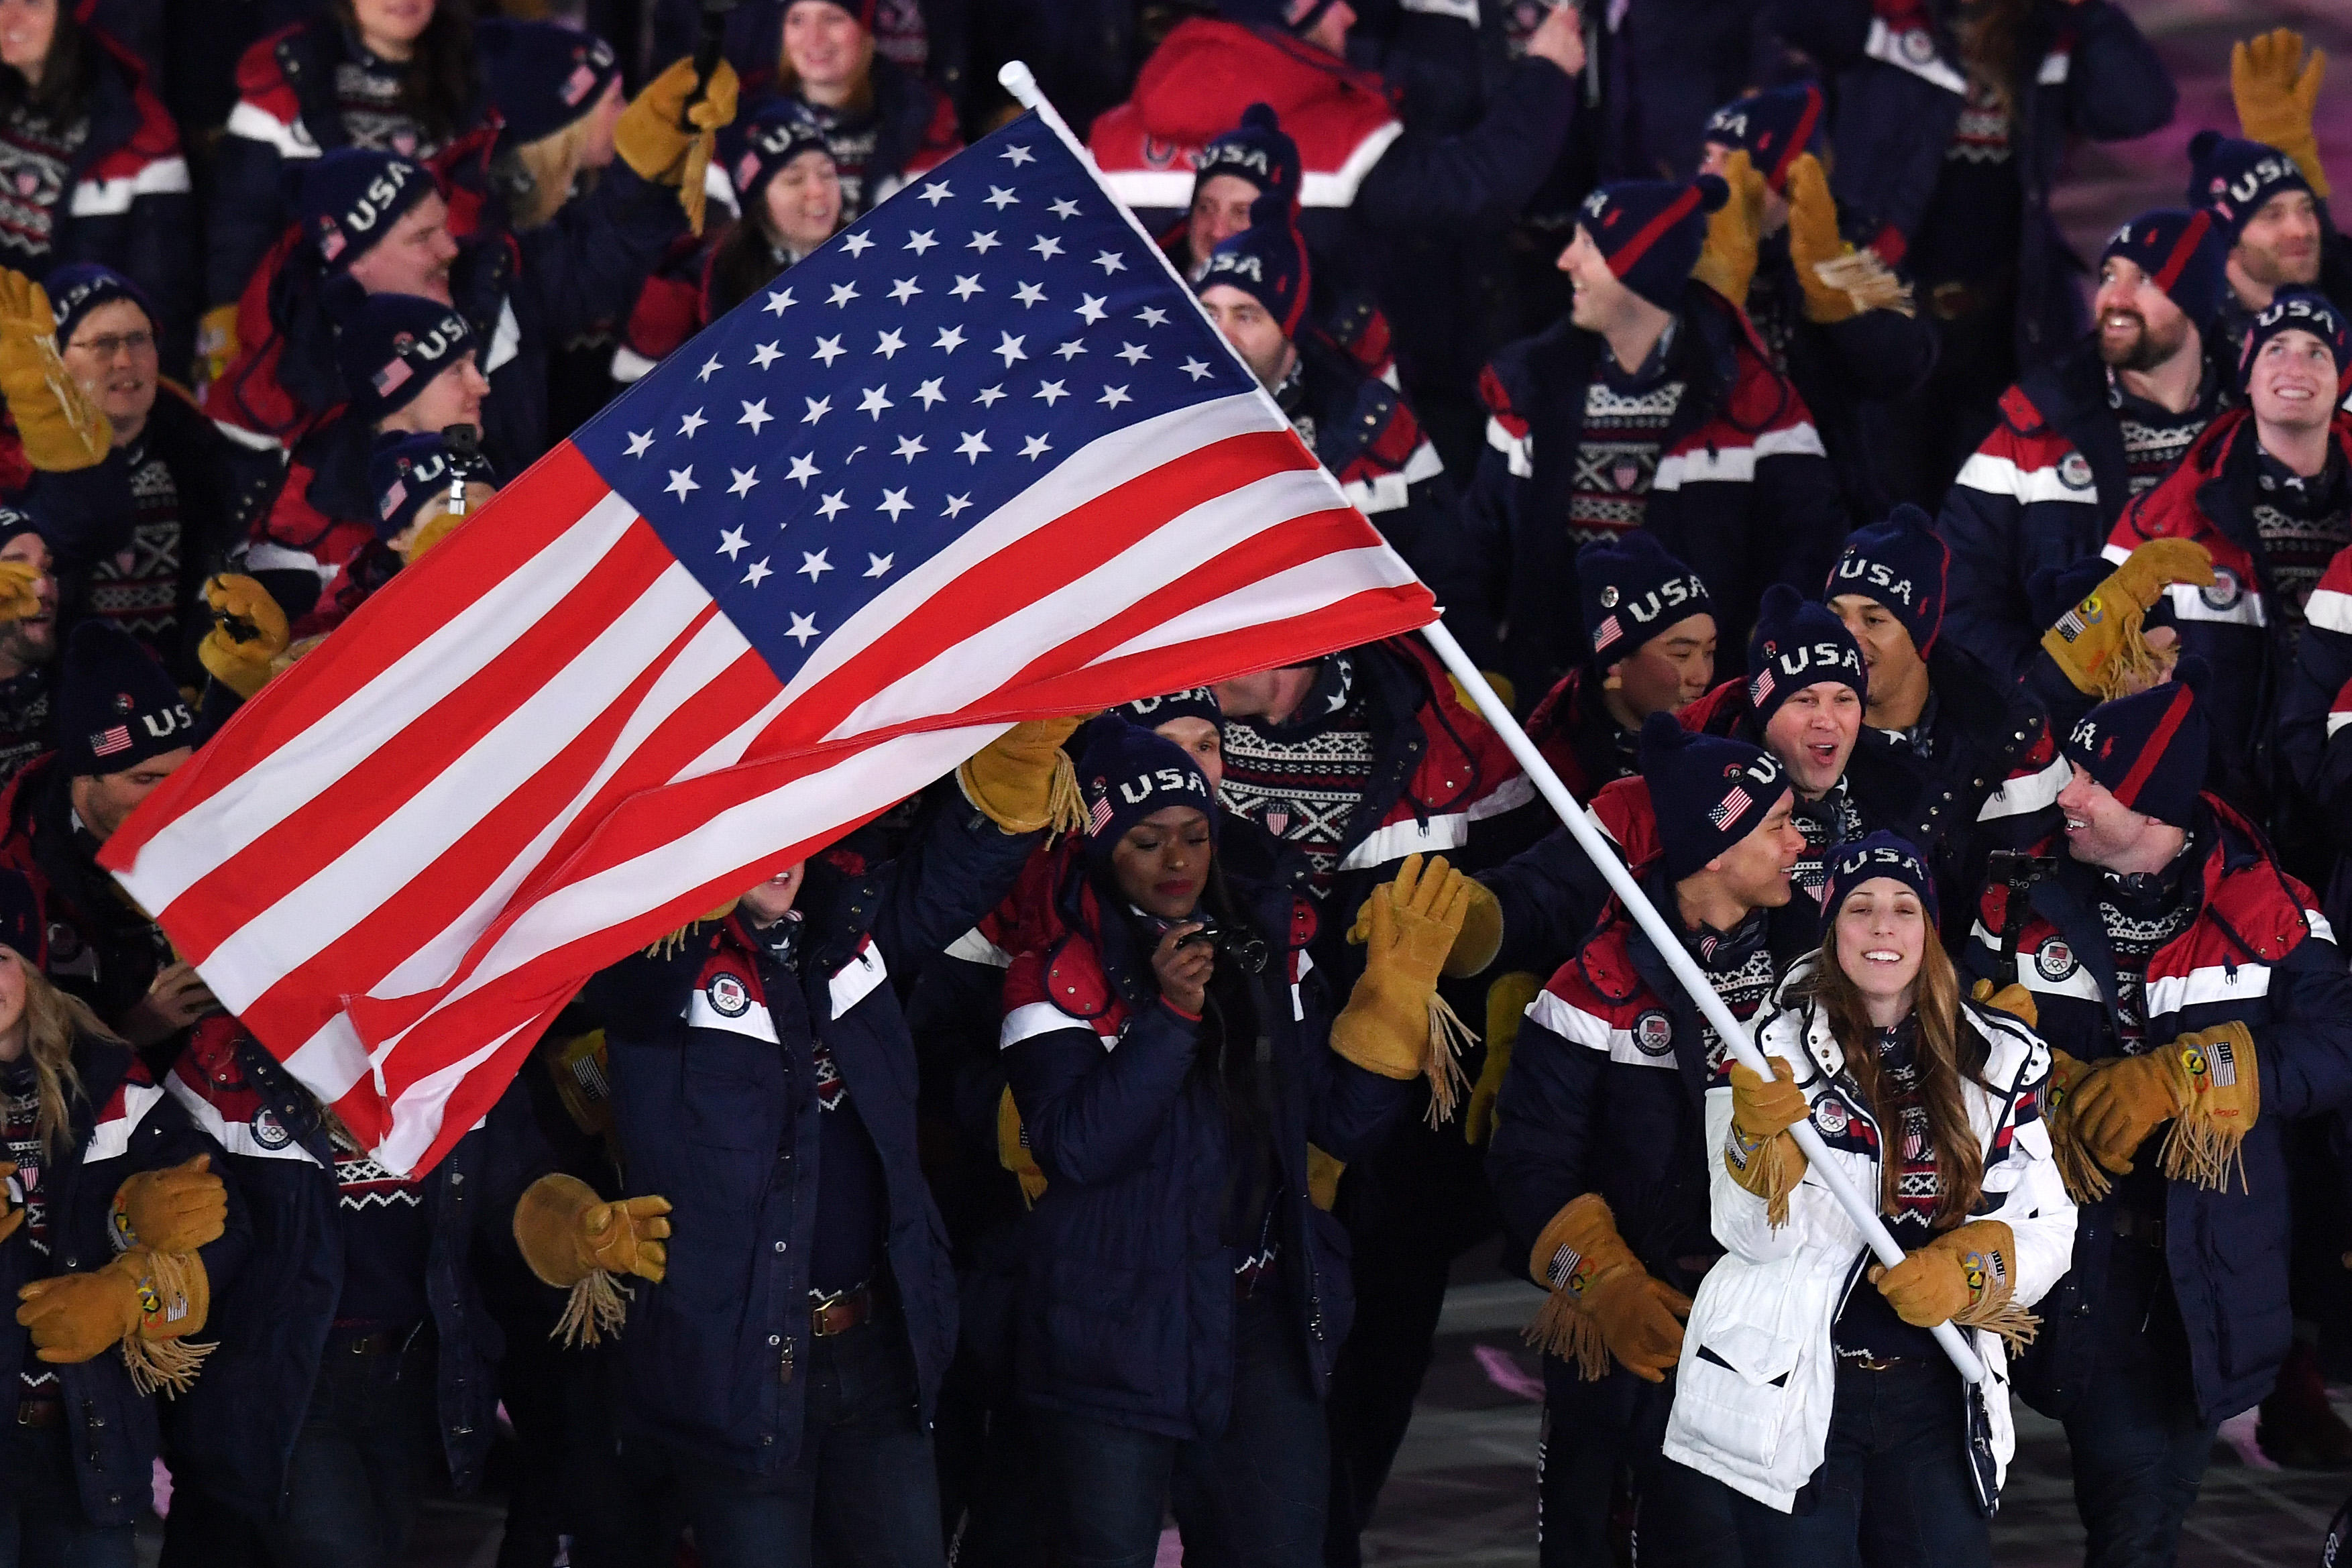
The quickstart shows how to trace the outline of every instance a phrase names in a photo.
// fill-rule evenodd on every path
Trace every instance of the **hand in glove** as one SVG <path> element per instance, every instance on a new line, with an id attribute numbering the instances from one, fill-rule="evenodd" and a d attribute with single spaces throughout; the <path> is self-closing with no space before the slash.
<path id="1" fill-rule="evenodd" d="M 63 1274 L 28 1283 L 20 1289 L 16 1322 L 28 1331 L 38 1360 L 55 1364 L 84 1363 L 137 1331 L 148 1306 L 136 1271 L 122 1267 L 130 1254 L 96 1271 Z"/>
<path id="2" fill-rule="evenodd" d="M 650 1195 L 607 1203 L 579 1179 L 559 1173 L 541 1177 L 519 1199 L 512 1225 L 517 1243 L 532 1272 L 545 1283 L 561 1288 L 572 1287 L 599 1270 L 613 1275 L 633 1275 L 658 1283 L 666 1275 L 666 1238 L 670 1234 L 668 1200 Z"/>
<path id="3" fill-rule="evenodd" d="M 1805 1155 L 1785 1133 L 1789 1128 L 1811 1116 L 1809 1099 L 1794 1081 L 1794 1070 L 1785 1058 L 1768 1058 L 1775 1077 L 1769 1082 L 1735 1059 L 1729 1070 L 1734 1109 L 1724 1153 L 1726 1170 L 1741 1187 L 1766 1201 L 1768 1224 L 1776 1227 L 1788 1222 L 1790 1195 L 1810 1168 Z"/>
<path id="4" fill-rule="evenodd" d="M 1763 231 L 1766 181 L 1754 168 L 1745 150 L 1731 153 L 1725 160 L 1720 174 L 1729 187 L 1729 198 L 1723 206 L 1708 216 L 1706 239 L 1692 275 L 1744 311 L 1758 263 L 1758 248 Z"/>
<path id="5" fill-rule="evenodd" d="M 113 431 L 106 416 L 61 361 L 55 337 L 55 319 L 44 289 L 21 273 L 0 268 L 0 395 L 16 421 L 26 458 L 36 470 L 67 473 L 96 466 L 111 451 Z"/>
<path id="6" fill-rule="evenodd" d="M 2074 687 L 2085 694 L 2103 697 L 2137 664 L 2154 661 L 2140 632 L 2146 610 L 2175 582 L 2205 587 L 2215 581 L 2210 556 L 2203 546 L 2189 540 L 2168 537 L 2149 541 L 2135 549 L 2128 559 L 2042 636 L 2042 647 Z"/>
<path id="7" fill-rule="evenodd" d="M 2038 1028 L 2038 1005 L 2032 992 L 2021 984 L 2013 983 L 1996 991 L 1990 979 L 1978 981 L 1971 990 L 1971 999 L 1992 1010 L 2005 1013 L 2021 1021 L 2030 1028 Z"/>
<path id="8" fill-rule="evenodd" d="M 248 700 L 257 693 L 274 674 L 274 662 L 289 647 L 289 626 L 285 613 L 267 589 L 252 577 L 223 573 L 206 581 L 203 594 L 215 623 L 198 646 L 199 661 L 210 675 Z"/>
<path id="9" fill-rule="evenodd" d="M 2005 1222 L 1988 1220 L 1967 1223 L 1934 1238 L 1892 1268 L 1874 1263 L 1866 1276 L 1906 1323 L 1930 1328 L 1948 1321 L 2000 1332 L 2016 1347 L 2031 1341 L 2037 1324 L 2030 1313 L 2012 1304 L 2015 1279 L 2013 1231 Z"/>
<path id="10" fill-rule="evenodd" d="M 1032 1152 L 1009 1085 L 1001 1093 L 996 1123 L 996 1131 L 1000 1165 L 1016 1177 L 1026 1205 L 1034 1205 L 1048 1184 Z"/>
<path id="11" fill-rule="evenodd" d="M 2231 1023 L 2184 1034 L 2166 1047 L 2095 1064 L 2072 1097 L 2072 1119 L 2084 1147 L 2108 1171 L 2120 1175 L 2133 1170 L 2132 1155 L 2154 1129 L 2168 1120 L 2175 1123 L 2161 1152 L 2167 1176 L 2224 1191 L 2244 1135 L 2259 1118 L 2260 1069 L 2251 1034 L 2242 1024 Z"/>
<path id="12" fill-rule="evenodd" d="M 237 323 L 240 305 L 233 301 L 206 310 L 198 320 L 196 377 L 205 385 L 222 380 L 239 353 Z"/>
<path id="13" fill-rule="evenodd" d="M 1504 934 L 1504 919 L 1500 905 L 1492 893 L 1474 879 L 1465 879 L 1469 900 L 1460 932 L 1447 955 L 1441 972 L 1445 978 L 1465 978 L 1481 973 L 1493 962 Z M 1368 898 L 1359 910 L 1345 940 L 1351 945 L 1364 946 L 1370 937 L 1372 900 Z"/>
<path id="14" fill-rule="evenodd" d="M 1775 1077 L 1769 1082 L 1735 1058 L 1728 1077 L 1733 1097 L 1732 1127 L 1751 1142 L 1758 1142 L 1782 1132 L 1810 1116 L 1810 1103 L 1804 1092 L 1796 1085 L 1793 1067 L 1783 1058 L 1768 1058 Z"/>
<path id="15" fill-rule="evenodd" d="M 651 183 L 674 187 L 693 231 L 698 235 L 703 226 L 704 176 L 719 129 L 733 121 L 740 86 L 732 67 L 721 59 L 705 86 L 703 99 L 688 109 L 698 78 L 691 58 L 677 60 L 648 84 L 623 112 L 614 128 L 614 151 L 637 174 Z M 680 129 L 682 119 L 692 129 Z"/>
<path id="16" fill-rule="evenodd" d="M 1461 1072 L 1452 1051 L 1456 1031 L 1465 1032 L 1434 990 L 1442 967 L 1462 929 L 1470 900 L 1469 879 L 1438 857 L 1426 863 L 1418 854 L 1407 858 L 1394 880 L 1373 890 L 1365 971 L 1330 1031 L 1330 1046 L 1345 1058 L 1369 1071 L 1399 1080 L 1427 1071 L 1433 1076 L 1433 1112 L 1449 1114 Z"/>
<path id="17" fill-rule="evenodd" d="M 162 1170 L 137 1173 L 123 1181 L 115 1196 L 110 1217 L 117 1236 L 127 1247 L 143 1246 L 161 1252 L 192 1253 L 224 1235 L 227 1194 L 221 1177 L 209 1172 L 209 1154 L 198 1154 L 182 1164 Z"/>
<path id="18" fill-rule="evenodd" d="M 1499 977 L 1489 985 L 1486 1005 L 1486 1059 L 1472 1092 L 1465 1121 L 1465 1140 L 1474 1147 L 1486 1142 L 1493 1131 L 1498 1093 L 1507 1077 L 1517 1036 L 1524 1021 L 1525 1012 L 1543 988 L 1540 980 L 1530 972 L 1513 972 Z"/>
<path id="19" fill-rule="evenodd" d="M 1076 716 L 1017 723 L 962 764 L 957 775 L 967 800 L 1007 833 L 1023 834 L 1043 830 L 1069 831 L 1084 825 L 1073 767 L 1061 747 L 1084 720 Z"/>
<path id="20" fill-rule="evenodd" d="M 1588 1380 L 1603 1376 L 1611 1355 L 1645 1381 L 1659 1382 L 1679 1357 L 1683 1320 L 1692 1306 L 1688 1298 L 1650 1277 L 1619 1235 L 1606 1202 L 1595 1192 L 1572 1199 L 1547 1224 L 1531 1254 L 1529 1271 L 1552 1292 L 1525 1333 L 1526 1341 L 1576 1365 Z"/>
<path id="21" fill-rule="evenodd" d="M 1622 1270 L 1594 1284 L 1586 1293 L 1584 1306 L 1597 1322 L 1609 1352 L 1639 1378 L 1659 1384 L 1679 1360 L 1684 1327 L 1693 1304 L 1689 1297 L 1641 1270 Z"/>
<path id="22" fill-rule="evenodd" d="M 2324 50 L 2314 49 L 2305 57 L 2303 36 L 2291 28 L 2282 27 L 2233 45 L 2231 69 L 2231 92 L 2244 137 L 2277 149 L 2294 160 L 2316 197 L 2326 200 L 2331 192 L 2320 163 L 2313 121 L 2327 59 Z"/>
<path id="23" fill-rule="evenodd" d="M 43 602 L 37 588 L 45 574 L 29 563 L 0 560 L 0 623 L 11 623 L 40 616 L 49 608 Z"/>

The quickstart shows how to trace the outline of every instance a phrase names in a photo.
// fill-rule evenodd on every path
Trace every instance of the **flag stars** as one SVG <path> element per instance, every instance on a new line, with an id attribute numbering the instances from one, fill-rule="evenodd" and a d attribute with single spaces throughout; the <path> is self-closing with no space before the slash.
<path id="1" fill-rule="evenodd" d="M 960 300 L 968 302 L 972 296 L 982 292 L 977 275 L 958 275 L 956 285 L 949 292 Z"/>
<path id="2" fill-rule="evenodd" d="M 730 470 L 732 479 L 728 494 L 739 498 L 745 497 L 760 481 L 754 469 L 737 469 L 730 466 Z"/>
<path id="3" fill-rule="evenodd" d="M 649 448 L 652 439 L 651 431 L 631 432 L 625 455 L 633 458 L 642 458 Z"/>
<path id="4" fill-rule="evenodd" d="M 769 563 L 772 558 L 764 557 L 748 568 L 741 582 L 756 589 L 767 577 L 773 574 Z"/>
<path id="5" fill-rule="evenodd" d="M 965 456 L 970 463 L 976 464 L 979 456 L 988 454 L 992 450 L 984 440 L 984 430 L 973 432 L 963 433 L 961 441 L 956 450 L 956 455 Z"/>
<path id="6" fill-rule="evenodd" d="M 736 556 L 749 547 L 740 528 L 723 531 L 719 543 L 717 547 L 717 552 L 726 555 L 732 563 Z"/>
<path id="7" fill-rule="evenodd" d="M 1208 376 L 1211 373 L 1209 365 L 1196 358 L 1188 357 L 1180 367 L 1191 379 L 1196 382 Z"/>
<path id="8" fill-rule="evenodd" d="M 887 395 L 887 384 L 874 388 L 865 389 L 858 411 L 868 413 L 871 417 L 878 423 L 879 414 L 896 405 Z"/>
<path id="9" fill-rule="evenodd" d="M 1082 302 L 1076 311 L 1088 325 L 1099 322 L 1106 314 L 1106 297 L 1087 295 L 1082 295 Z"/>
<path id="10" fill-rule="evenodd" d="M 1158 307 L 1147 307 L 1138 313 L 1138 321 L 1147 327 L 1155 327 L 1165 324 L 1168 319 L 1166 310 Z"/>
<path id="11" fill-rule="evenodd" d="M 877 343 L 873 353 L 887 360 L 895 358 L 895 354 L 905 348 L 902 330 L 893 329 L 877 334 Z"/>
<path id="12" fill-rule="evenodd" d="M 1059 344 L 1054 353 L 1066 362 L 1085 353 L 1086 349 L 1082 340 L 1073 339 Z"/>
<path id="13" fill-rule="evenodd" d="M 1025 307 L 1033 307 L 1045 299 L 1041 285 L 1024 281 L 1014 291 L 1014 299 Z"/>
<path id="14" fill-rule="evenodd" d="M 904 305 L 913 298 L 925 292 L 912 277 L 895 281 L 888 292 L 893 301 Z"/>
<path id="15" fill-rule="evenodd" d="M 875 243 L 871 237 L 862 232 L 849 234 L 844 240 L 844 247 L 852 258 L 860 258 L 866 249 L 872 247 Z"/>
<path id="16" fill-rule="evenodd" d="M 688 494 L 702 488 L 692 477 L 692 465 L 683 468 L 669 470 L 669 483 L 664 487 L 666 491 L 683 500 Z"/>
<path id="17" fill-rule="evenodd" d="M 906 245 L 902 247 L 921 256 L 939 243 L 935 237 L 935 230 L 910 231 Z"/>
<path id="18" fill-rule="evenodd" d="M 819 517 L 828 521 L 846 508 L 845 491 L 836 491 L 826 494 L 816 510 Z"/>
<path id="19" fill-rule="evenodd" d="M 774 416 L 767 413 L 765 397 L 756 401 L 745 401 L 741 403 L 742 414 L 738 421 L 739 425 L 748 426 L 755 436 L 759 435 L 765 423 L 772 422 Z"/>
<path id="20" fill-rule="evenodd" d="M 935 181 L 925 185 L 916 198 L 925 202 L 935 209 L 940 201 L 950 199 L 952 194 L 949 184 L 944 181 Z"/>
<path id="21" fill-rule="evenodd" d="M 1033 460 L 1050 451 L 1050 442 L 1046 437 L 1041 435 L 1030 437 L 1024 442 L 1021 455 Z"/>
<path id="22" fill-rule="evenodd" d="M 1132 366 L 1150 357 L 1148 351 L 1139 345 L 1123 342 L 1121 348 L 1114 356 L 1121 359 Z"/>
<path id="23" fill-rule="evenodd" d="M 1062 246 L 1058 240 L 1051 237 L 1040 236 L 1029 248 L 1042 259 L 1049 259 L 1062 253 Z"/>
<path id="24" fill-rule="evenodd" d="M 940 328 L 933 346 L 937 349 L 950 354 L 966 341 L 965 335 L 960 326 L 950 325 Z"/>
<path id="25" fill-rule="evenodd" d="M 678 435 L 691 439 L 702 426 L 708 423 L 701 409 L 698 408 L 682 417 Z"/>
<path id="26" fill-rule="evenodd" d="M 772 291 L 768 294 L 762 308 L 764 314 L 780 315 L 785 310 L 793 307 L 797 302 L 793 289 L 788 288 Z"/>
<path id="27" fill-rule="evenodd" d="M 966 247 L 983 254 L 999 246 L 996 231 L 974 231 Z"/>
<path id="28" fill-rule="evenodd" d="M 707 383 L 710 376 L 723 367 L 719 359 L 714 354 L 699 367 L 698 378 L 698 383 Z"/>
<path id="29" fill-rule="evenodd" d="M 1000 331 L 1001 343 L 992 352 L 1002 356 L 1008 370 L 1015 361 L 1024 360 L 1028 357 L 1023 348 L 1026 334 L 1016 335 Z"/>
<path id="30" fill-rule="evenodd" d="M 862 575 L 866 578 L 877 579 L 883 577 L 891 570 L 895 552 L 877 555 L 868 552 L 869 567 Z"/>
<path id="31" fill-rule="evenodd" d="M 996 402 L 1007 395 L 1001 384 L 983 389 L 975 395 L 975 402 L 985 407 L 991 407 Z"/>
<path id="32" fill-rule="evenodd" d="M 1097 401 L 1103 406 L 1114 408 L 1131 400 L 1127 385 L 1112 386 L 1106 384 L 1103 389 L 1103 395 Z"/>
<path id="33" fill-rule="evenodd" d="M 1018 204 L 1018 199 L 1009 188 L 992 186 L 990 188 L 990 195 L 983 199 L 985 204 L 1001 212 L 1006 206 Z"/>
<path id="34" fill-rule="evenodd" d="M 820 337 L 812 357 L 821 361 L 829 370 L 834 359 L 846 353 L 841 343 L 841 338 L 839 334 L 828 337 Z"/>
<path id="35" fill-rule="evenodd" d="M 998 155 L 1017 166 L 1034 163 L 1034 154 L 1026 145 L 1010 144 Z"/>
<path id="36" fill-rule="evenodd" d="M 827 302 L 836 308 L 842 308 L 860 297 L 854 282 L 845 282 L 832 286 Z"/>
<path id="37" fill-rule="evenodd" d="M 929 450 L 919 436 L 903 436 L 898 438 L 894 453 L 911 464 L 915 458 Z"/>
<path id="38" fill-rule="evenodd" d="M 907 488 L 885 489 L 882 500 L 876 510 L 887 513 L 894 524 L 905 510 L 912 509 L 912 503 L 907 498 Z"/>
<path id="39" fill-rule="evenodd" d="M 811 479 L 817 476 L 821 471 L 814 460 L 814 452 L 793 458 L 789 472 L 785 476 L 788 480 L 798 482 L 804 491 Z"/>
<path id="40" fill-rule="evenodd" d="M 790 612 L 791 626 L 783 635 L 793 637 L 798 645 L 804 648 L 808 641 L 822 635 L 815 625 L 814 616 L 805 616 Z"/>
<path id="41" fill-rule="evenodd" d="M 950 496 L 948 500 L 942 516 L 946 519 L 952 520 L 972 504 L 969 493 L 962 495 Z"/>
<path id="42" fill-rule="evenodd" d="M 1076 215 L 1079 209 L 1077 201 L 1068 198 L 1061 198 L 1053 203 L 1050 209 L 1055 217 L 1066 220 Z"/>
<path id="43" fill-rule="evenodd" d="M 1043 383 L 1034 395 L 1047 402 L 1049 408 L 1054 407 L 1061 397 L 1068 395 L 1064 381 L 1055 380 Z"/>
<path id="44" fill-rule="evenodd" d="M 804 398 L 807 409 L 802 423 L 814 425 L 832 410 L 830 395 L 822 398 Z"/>
<path id="45" fill-rule="evenodd" d="M 914 395 L 924 404 L 926 411 L 946 399 L 942 389 L 943 378 L 936 377 L 922 382 Z"/>
<path id="46" fill-rule="evenodd" d="M 1106 275 L 1125 270 L 1124 259 L 1115 251 L 1106 250 L 1097 254 L 1093 263 L 1104 268 Z"/>
<path id="47" fill-rule="evenodd" d="M 827 558 L 830 549 L 821 549 L 814 552 L 803 552 L 803 563 L 797 572 L 807 575 L 813 584 L 820 582 L 823 573 L 834 569 Z"/>
<path id="48" fill-rule="evenodd" d="M 777 358 L 781 358 L 781 351 L 778 342 L 769 342 L 759 345 L 752 354 L 752 364 L 764 373 Z"/>

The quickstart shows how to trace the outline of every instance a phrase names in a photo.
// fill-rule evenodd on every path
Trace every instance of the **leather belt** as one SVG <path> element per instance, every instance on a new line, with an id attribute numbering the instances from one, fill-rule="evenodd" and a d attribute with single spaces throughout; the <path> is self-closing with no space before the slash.
<path id="1" fill-rule="evenodd" d="M 828 1295 L 811 1292 L 811 1331 L 814 1337 L 832 1337 L 863 1325 L 873 1317 L 875 1307 L 875 1293 L 869 1285 Z"/>
<path id="2" fill-rule="evenodd" d="M 1873 1352 L 1838 1349 L 1835 1352 L 1840 1364 L 1868 1372 L 1886 1372 L 1912 1366 L 1926 1364 L 1922 1358 L 1905 1355 L 1880 1356 Z"/>
<path id="3" fill-rule="evenodd" d="M 386 1330 L 357 1334 L 337 1334 L 335 1338 L 341 1353 L 358 1356 L 397 1355 L 403 1352 L 411 1336 L 407 1332 L 395 1333 Z"/>
<path id="4" fill-rule="evenodd" d="M 29 1398 L 19 1401 L 16 1407 L 16 1425 L 23 1427 L 45 1428 L 61 1426 L 65 1419 L 65 1405 L 61 1398 L 38 1399 Z"/>

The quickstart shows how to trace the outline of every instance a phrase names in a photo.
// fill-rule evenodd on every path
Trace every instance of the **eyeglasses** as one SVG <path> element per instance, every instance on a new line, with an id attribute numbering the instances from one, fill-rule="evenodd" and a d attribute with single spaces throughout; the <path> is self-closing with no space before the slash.
<path id="1" fill-rule="evenodd" d="M 120 353 L 127 353 L 135 357 L 154 349 L 155 339 L 152 333 L 146 331 L 105 335 L 93 338 L 77 340 L 67 346 L 91 353 L 104 362 L 110 362 Z"/>

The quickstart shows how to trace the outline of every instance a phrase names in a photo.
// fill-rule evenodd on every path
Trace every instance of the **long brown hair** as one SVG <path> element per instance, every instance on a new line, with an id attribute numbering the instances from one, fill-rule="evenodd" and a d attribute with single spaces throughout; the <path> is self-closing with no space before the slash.
<path id="1" fill-rule="evenodd" d="M 1981 1035 L 1963 1021 L 1958 975 L 1929 925 L 1915 984 L 1913 1008 L 1922 1100 L 1926 1109 L 1940 1191 L 1934 1224 L 1939 1229 L 1964 1220 L 1980 1196 L 1983 1163 L 1977 1133 L 1969 1121 L 1962 1091 L 1964 1079 L 1980 1084 L 1989 1052 Z M 1862 993 L 1839 963 L 1833 928 L 1801 994 L 1820 1006 L 1880 1130 L 1883 1213 L 1895 1214 L 1899 1171 L 1900 1123 L 1893 1086 L 1879 1072 L 1876 1044 L 1879 1031 L 1870 1019 Z"/>
<path id="2" fill-rule="evenodd" d="M 877 49 L 873 31 L 862 28 L 865 59 L 848 95 L 836 112 L 854 121 L 871 113 L 875 105 L 874 72 Z M 782 96 L 803 98 L 801 80 L 783 41 L 782 21 L 780 17 L 776 72 L 776 89 Z M 787 0 L 782 11 L 788 18 L 793 0 Z"/>
<path id="3" fill-rule="evenodd" d="M 2002 101 L 2012 108 L 2016 105 L 2015 81 L 2021 36 L 2031 6 L 2030 0 L 1979 0 L 1978 4 L 1957 6 L 1953 20 L 1954 37 L 1965 67 L 1998 91 Z"/>
<path id="4" fill-rule="evenodd" d="M 69 126 L 86 112 L 97 68 L 97 45 L 73 15 L 73 0 L 57 0 L 56 23 L 37 86 L 14 68 L 0 66 L 0 112 L 14 110 L 20 105 L 59 127 Z"/>
<path id="5" fill-rule="evenodd" d="M 400 104 L 434 142 L 445 143 L 470 126 L 469 113 L 481 91 L 474 47 L 474 27 L 470 0 L 436 0 L 434 17 L 415 40 L 409 59 L 400 66 Z M 333 14 L 356 37 L 359 26 L 352 0 L 334 0 Z"/>
<path id="6" fill-rule="evenodd" d="M 8 948 L 0 962 L 14 962 L 24 982 L 25 998 L 22 1018 L 27 1055 L 35 1070 L 37 1098 L 37 1133 L 48 1155 L 55 1159 L 68 1152 L 62 1145 L 70 1126 L 70 1101 L 85 1095 L 72 1058 L 77 1040 L 86 1037 L 120 1044 L 119 1038 L 100 1021 L 85 1002 L 58 989 L 36 968 Z"/>

